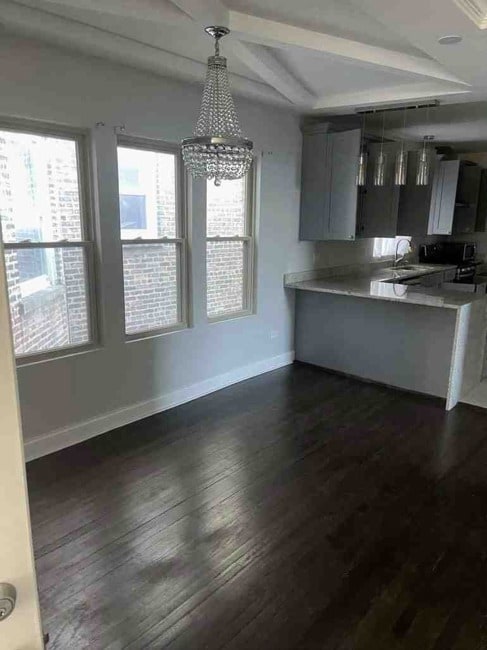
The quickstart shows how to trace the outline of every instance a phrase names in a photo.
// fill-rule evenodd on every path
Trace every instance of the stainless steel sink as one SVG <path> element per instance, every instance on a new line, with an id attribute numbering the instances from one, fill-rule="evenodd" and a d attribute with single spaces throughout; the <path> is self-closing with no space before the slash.
<path id="1" fill-rule="evenodd" d="M 396 267 L 391 267 L 384 270 L 395 272 L 409 272 L 413 271 L 422 272 L 427 272 L 432 270 L 428 267 L 426 267 L 419 265 L 404 265 Z"/>
<path id="2" fill-rule="evenodd" d="M 395 267 L 396 270 L 417 270 L 418 268 L 418 266 L 414 265 L 405 265 L 401 266 Z M 420 266 L 419 268 L 421 268 Z"/>
<path id="3" fill-rule="evenodd" d="M 382 280 L 382 282 L 389 283 L 403 283 L 411 281 L 417 277 L 423 276 L 434 272 L 430 267 L 426 267 L 419 265 L 403 265 L 396 267 L 389 267 L 384 270 L 392 274 L 392 278 Z"/>

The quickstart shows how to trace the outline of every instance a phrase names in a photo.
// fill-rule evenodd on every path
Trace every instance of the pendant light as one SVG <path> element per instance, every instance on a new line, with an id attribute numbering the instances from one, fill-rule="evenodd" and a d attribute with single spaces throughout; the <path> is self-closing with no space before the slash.
<path id="1" fill-rule="evenodd" d="M 418 153 L 418 161 L 416 179 L 416 186 L 424 186 L 429 185 L 431 169 L 431 153 L 427 143 L 433 140 L 435 136 L 424 136 L 422 149 Z"/>
<path id="2" fill-rule="evenodd" d="M 401 143 L 401 148 L 396 155 L 395 166 L 394 184 L 397 186 L 405 186 L 407 181 L 407 172 L 408 152 L 406 151 L 404 146 L 405 142 L 404 137 L 405 139 L 406 115 L 407 110 L 406 106 L 403 110 L 403 135 Z"/>
<path id="3" fill-rule="evenodd" d="M 374 172 L 373 184 L 376 186 L 384 186 L 385 182 L 386 156 L 383 151 L 384 138 L 385 118 L 385 111 L 383 111 L 382 116 L 382 133 L 381 146 L 379 154 L 377 157 L 375 165 Z"/>
<path id="4" fill-rule="evenodd" d="M 360 150 L 358 162 L 356 181 L 356 186 L 362 187 L 366 185 L 367 167 L 368 159 L 368 155 L 365 144 L 365 127 L 366 115 L 364 111 L 362 118 L 362 130 Z"/>
<path id="5" fill-rule="evenodd" d="M 222 180 L 238 179 L 244 176 L 251 166 L 253 142 L 243 137 L 230 90 L 227 69 L 227 59 L 219 55 L 219 40 L 230 32 L 228 28 L 219 26 L 211 26 L 204 29 L 215 41 L 215 55 L 208 58 L 206 79 L 200 113 L 193 137 L 182 140 L 182 155 L 186 166 L 194 178 L 214 179 L 215 185 L 220 185 Z"/>
<path id="6" fill-rule="evenodd" d="M 416 186 L 426 186 L 429 184 L 430 174 L 430 154 L 428 146 L 428 141 L 433 140 L 433 136 L 423 136 L 423 147 L 418 153 L 418 160 L 416 178 Z M 427 105 L 426 110 L 426 122 L 429 123 L 429 108 Z"/>

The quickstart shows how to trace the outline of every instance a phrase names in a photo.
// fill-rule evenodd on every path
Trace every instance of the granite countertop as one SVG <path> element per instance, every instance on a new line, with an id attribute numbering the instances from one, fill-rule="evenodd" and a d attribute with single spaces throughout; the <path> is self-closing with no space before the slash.
<path id="1" fill-rule="evenodd" d="M 482 294 L 458 292 L 415 285 L 396 284 L 390 281 L 396 278 L 404 279 L 423 276 L 436 272 L 443 272 L 457 267 L 433 264 L 433 265 L 421 264 L 421 271 L 415 270 L 395 270 L 388 268 L 380 268 L 368 274 L 353 274 L 292 282 L 286 282 L 285 287 L 294 289 L 351 296 L 380 300 L 390 301 L 453 309 L 458 309 L 464 306 L 480 300 L 485 300 L 487 296 Z"/>

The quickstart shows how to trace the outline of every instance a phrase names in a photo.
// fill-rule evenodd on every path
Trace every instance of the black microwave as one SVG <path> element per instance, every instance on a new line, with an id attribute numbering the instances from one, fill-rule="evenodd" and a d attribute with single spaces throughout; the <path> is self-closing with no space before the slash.
<path id="1" fill-rule="evenodd" d="M 419 258 L 420 262 L 427 263 L 452 264 L 457 265 L 475 261 L 477 251 L 476 244 L 471 242 L 442 242 L 433 244 L 424 244 L 420 246 L 419 253 Z"/>

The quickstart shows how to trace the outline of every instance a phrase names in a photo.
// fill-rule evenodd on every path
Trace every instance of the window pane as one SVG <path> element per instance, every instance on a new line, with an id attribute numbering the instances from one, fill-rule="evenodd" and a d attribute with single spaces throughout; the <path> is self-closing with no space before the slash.
<path id="1" fill-rule="evenodd" d="M 6 131 L 0 131 L 0 214 L 3 234 L 5 242 L 12 242 L 29 239 L 35 242 L 82 239 L 78 172 L 77 149 L 75 141 L 47 136 Z"/>
<path id="2" fill-rule="evenodd" d="M 125 304 L 125 326 L 127 334 L 139 333 L 176 325 L 181 321 L 180 310 L 180 299 L 178 290 L 179 282 L 179 264 L 180 248 L 178 244 L 125 244 L 123 248 L 123 257 Z"/>
<path id="3" fill-rule="evenodd" d="M 134 195 L 120 194 L 120 212 L 121 230 L 134 229 L 144 230 L 147 225 L 146 210 L 146 197 L 143 195 Z"/>
<path id="4" fill-rule="evenodd" d="M 118 147 L 121 237 L 129 239 L 135 236 L 151 239 L 162 237 L 177 237 L 176 200 L 176 156 L 172 154 L 127 147 Z"/>
<path id="5" fill-rule="evenodd" d="M 234 236 L 246 236 L 246 183 L 245 178 L 235 180 L 230 180 L 222 181 L 221 186 L 215 186 L 213 181 L 207 181 L 207 236 L 211 237 L 219 235 L 223 237 Z"/>
<path id="6" fill-rule="evenodd" d="M 207 313 L 209 318 L 241 311 L 247 308 L 245 301 L 245 282 L 247 262 L 247 243 L 240 241 L 207 241 Z"/>
<path id="7" fill-rule="evenodd" d="M 9 297 L 15 352 L 18 355 L 41 352 L 58 348 L 83 344 L 90 341 L 85 252 L 80 248 L 48 249 L 6 250 L 5 254 Z"/>

